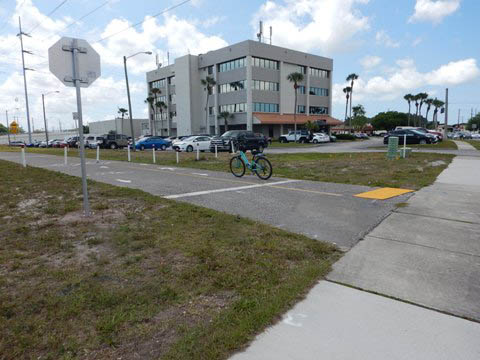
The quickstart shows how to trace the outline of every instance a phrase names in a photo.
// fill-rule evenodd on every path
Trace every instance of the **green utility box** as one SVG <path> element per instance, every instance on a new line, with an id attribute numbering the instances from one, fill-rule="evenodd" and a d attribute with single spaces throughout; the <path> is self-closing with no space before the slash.
<path id="1" fill-rule="evenodd" d="M 397 137 L 389 137 L 388 140 L 388 145 L 387 158 L 391 160 L 396 159 L 397 157 L 398 152 L 398 148 L 399 138 Z"/>

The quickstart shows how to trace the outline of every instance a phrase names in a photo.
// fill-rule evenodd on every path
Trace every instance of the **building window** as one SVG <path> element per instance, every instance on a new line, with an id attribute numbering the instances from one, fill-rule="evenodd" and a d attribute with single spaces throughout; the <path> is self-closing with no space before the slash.
<path id="1" fill-rule="evenodd" d="M 214 115 L 214 107 L 209 107 L 209 112 L 208 110 L 209 114 L 210 115 Z"/>
<path id="2" fill-rule="evenodd" d="M 167 99 L 166 95 L 162 95 L 162 96 L 157 97 L 157 102 L 162 102 L 166 103 Z"/>
<path id="3" fill-rule="evenodd" d="M 275 82 L 264 81 L 260 80 L 253 80 L 252 83 L 252 89 L 256 90 L 269 91 L 279 91 L 279 83 Z"/>
<path id="4" fill-rule="evenodd" d="M 305 86 L 301 85 L 299 85 L 297 89 L 298 93 L 303 94 L 305 94 L 306 89 Z"/>
<path id="5" fill-rule="evenodd" d="M 279 111 L 279 106 L 278 104 L 262 103 L 253 103 L 254 107 L 253 111 L 258 112 L 267 112 L 278 113 Z"/>
<path id="6" fill-rule="evenodd" d="M 278 70 L 279 68 L 279 62 L 274 60 L 265 59 L 263 58 L 253 57 L 253 66 L 258 67 L 260 67 L 269 69 Z"/>
<path id="7" fill-rule="evenodd" d="M 170 76 L 172 77 L 168 77 L 168 84 L 170 85 L 174 85 L 175 83 L 175 76 Z"/>
<path id="8" fill-rule="evenodd" d="M 150 89 L 155 88 L 161 88 L 166 86 L 166 79 L 159 79 L 161 80 L 154 81 L 150 83 Z"/>
<path id="9" fill-rule="evenodd" d="M 221 72 L 225 72 L 233 70 L 238 68 L 242 68 L 245 67 L 245 63 L 246 59 L 245 57 L 242 58 L 223 63 L 219 64 L 218 65 L 218 71 Z"/>
<path id="10" fill-rule="evenodd" d="M 209 66 L 208 65 L 207 72 L 208 70 L 208 75 L 212 75 L 213 73 L 213 65 Z"/>
<path id="11" fill-rule="evenodd" d="M 329 96 L 329 90 L 325 88 L 310 87 L 309 95 L 324 96 Z"/>
<path id="12" fill-rule="evenodd" d="M 310 106 L 309 109 L 309 113 L 312 114 L 328 114 L 328 107 Z"/>
<path id="13" fill-rule="evenodd" d="M 308 67 L 299 65 L 297 69 L 297 73 L 298 72 L 302 74 L 306 74 L 307 72 L 307 68 Z"/>
<path id="14" fill-rule="evenodd" d="M 329 78 L 329 71 L 325 70 L 323 70 L 315 68 L 310 68 L 310 75 L 317 77 L 325 78 Z"/>
<path id="15" fill-rule="evenodd" d="M 242 81 L 237 81 L 230 83 L 218 85 L 218 93 L 227 93 L 231 92 L 238 91 L 245 89 L 245 80 L 240 80 Z"/>
<path id="16" fill-rule="evenodd" d="M 305 114 L 306 107 L 304 106 L 306 105 L 298 105 L 298 107 L 297 112 L 301 114 Z"/>
<path id="17" fill-rule="evenodd" d="M 246 112 L 247 106 L 247 104 L 245 103 L 238 103 L 236 104 L 231 104 L 223 105 L 219 106 L 219 112 L 223 112 L 236 113 Z"/>

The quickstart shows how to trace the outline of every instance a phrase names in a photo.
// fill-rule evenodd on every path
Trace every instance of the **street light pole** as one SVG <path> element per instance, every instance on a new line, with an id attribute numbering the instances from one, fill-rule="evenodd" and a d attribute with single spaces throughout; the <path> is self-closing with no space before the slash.
<path id="1" fill-rule="evenodd" d="M 145 54 L 150 55 L 153 53 L 149 51 L 146 52 L 139 52 L 135 54 L 128 57 L 124 56 L 123 55 L 124 64 L 124 68 L 126 84 L 129 111 L 130 125 L 131 134 L 132 138 L 132 146 L 134 151 L 136 151 L 135 142 L 134 130 L 133 123 L 133 117 L 132 112 L 131 99 L 129 85 L 127 67 L 127 59 L 140 54 Z M 123 125 L 123 119 L 122 121 L 122 127 Z"/>
<path id="2" fill-rule="evenodd" d="M 45 133 L 46 137 L 46 142 L 48 148 L 48 129 L 46 117 L 45 108 L 45 101 L 44 99 L 46 95 L 53 93 L 59 93 L 59 91 L 54 91 L 43 94 L 42 95 L 43 115 L 44 119 Z"/>
<path id="3" fill-rule="evenodd" d="M 8 114 L 8 110 L 6 110 L 6 116 L 7 130 L 8 142 L 10 146 L 10 131 L 9 127 Z"/>

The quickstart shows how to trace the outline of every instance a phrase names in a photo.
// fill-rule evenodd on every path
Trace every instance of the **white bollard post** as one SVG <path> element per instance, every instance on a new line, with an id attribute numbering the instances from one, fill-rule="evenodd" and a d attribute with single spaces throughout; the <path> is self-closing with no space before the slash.
<path id="1" fill-rule="evenodd" d="M 127 152 L 128 158 L 128 162 L 131 162 L 131 158 L 130 145 L 127 145 Z"/>
<path id="2" fill-rule="evenodd" d="M 68 164 L 68 153 L 67 155 L 68 148 L 66 145 L 64 148 L 64 165 L 67 166 Z"/>
<path id="3" fill-rule="evenodd" d="M 231 143 L 231 149 L 232 153 L 235 153 L 235 149 L 233 141 Z"/>
<path id="4" fill-rule="evenodd" d="M 196 160 L 199 161 L 200 153 L 199 147 L 199 143 L 197 143 L 197 147 Z"/>
<path id="5" fill-rule="evenodd" d="M 21 155 L 22 163 L 23 167 L 26 167 L 26 161 L 25 150 L 24 146 L 22 146 L 21 151 Z"/>
<path id="6" fill-rule="evenodd" d="M 404 145 L 403 158 L 406 158 L 406 134 L 404 134 Z"/>
<path id="7" fill-rule="evenodd" d="M 95 150 L 97 150 L 96 155 L 96 163 L 99 163 L 100 157 L 100 147 L 101 146 L 97 145 L 97 149 Z"/>
<path id="8" fill-rule="evenodd" d="M 176 162 L 178 165 L 179 161 L 179 151 L 176 151 Z"/>
<path id="9" fill-rule="evenodd" d="M 153 146 L 152 149 L 153 159 L 153 163 L 156 163 L 156 159 L 155 146 Z"/>
<path id="10" fill-rule="evenodd" d="M 215 158 L 218 158 L 218 147 L 219 146 L 215 145 Z"/>

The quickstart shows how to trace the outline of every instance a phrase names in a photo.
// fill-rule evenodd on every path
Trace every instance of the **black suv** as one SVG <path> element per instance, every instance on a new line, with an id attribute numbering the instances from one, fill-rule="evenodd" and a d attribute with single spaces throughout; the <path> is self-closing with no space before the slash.
<path id="1" fill-rule="evenodd" d="M 127 147 L 129 143 L 128 137 L 126 135 L 116 134 L 106 134 L 101 136 L 103 139 L 103 143 L 100 144 L 100 147 L 106 149 L 108 148 L 113 149 Z"/>
<path id="2" fill-rule="evenodd" d="M 240 145 L 243 151 L 252 150 L 256 150 L 262 152 L 268 145 L 267 139 L 263 136 L 258 136 L 251 131 L 241 130 L 232 130 L 228 131 L 221 136 L 212 138 L 210 145 L 210 151 L 215 153 L 215 145 L 218 151 L 232 151 L 232 142 L 237 150 Z"/>
<path id="3" fill-rule="evenodd" d="M 389 133 L 384 137 L 384 144 L 388 144 L 389 137 L 399 137 L 399 144 L 403 146 L 405 136 L 406 134 L 406 144 L 429 144 L 436 143 L 437 141 L 436 137 L 431 134 L 426 134 L 422 132 L 415 129 L 404 129 L 400 130 L 396 130 Z"/>

